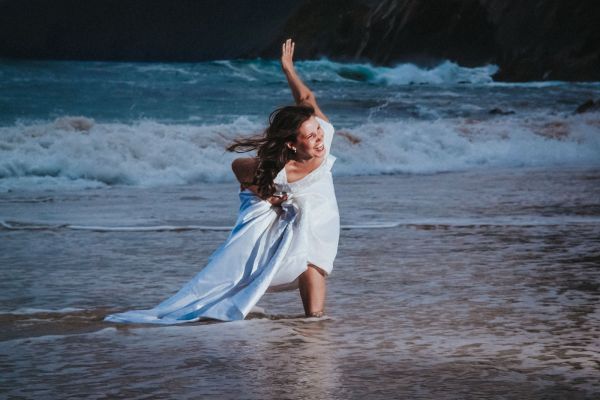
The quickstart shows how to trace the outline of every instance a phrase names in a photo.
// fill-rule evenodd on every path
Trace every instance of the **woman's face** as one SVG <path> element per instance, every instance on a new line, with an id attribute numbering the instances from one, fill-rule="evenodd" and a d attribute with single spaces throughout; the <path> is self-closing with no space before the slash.
<path id="1" fill-rule="evenodd" d="M 312 116 L 302 124 L 299 129 L 296 142 L 291 145 L 296 148 L 296 158 L 306 160 L 315 157 L 323 157 L 326 152 L 324 141 L 324 133 L 320 125 L 314 116 Z"/>

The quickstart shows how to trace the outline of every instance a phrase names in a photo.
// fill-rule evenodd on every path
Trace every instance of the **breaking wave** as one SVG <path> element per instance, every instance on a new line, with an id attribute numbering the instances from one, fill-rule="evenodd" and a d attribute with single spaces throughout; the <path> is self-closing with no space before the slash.
<path id="1" fill-rule="evenodd" d="M 97 123 L 91 118 L 66 116 L 49 123 L 18 124 L 10 127 L 0 127 L 0 191 L 31 189 L 90 188 L 117 185 L 126 185 L 148 187 L 234 180 L 229 165 L 239 155 L 225 152 L 226 145 L 237 136 L 260 132 L 264 127 L 242 116 L 230 124 L 201 125 L 167 124 L 146 120 L 129 123 Z M 418 120 L 376 121 L 337 130 L 332 152 L 338 159 L 334 168 L 335 175 L 393 174 L 398 173 L 432 173 L 483 168 L 506 168 L 540 166 L 600 166 L 600 119 L 596 113 L 564 117 L 548 115 L 531 116 L 527 118 L 507 116 L 480 121 L 464 118 L 442 119 L 430 121 Z"/>

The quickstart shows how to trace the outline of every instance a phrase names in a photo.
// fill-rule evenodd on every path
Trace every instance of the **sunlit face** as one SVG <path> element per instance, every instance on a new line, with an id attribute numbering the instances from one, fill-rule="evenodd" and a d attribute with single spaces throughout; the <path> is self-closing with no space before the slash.
<path id="1" fill-rule="evenodd" d="M 319 123 L 313 115 L 300 126 L 297 137 L 295 142 L 290 145 L 296 149 L 296 158 L 306 160 L 315 157 L 319 158 L 324 156 L 326 152 L 324 141 L 324 133 Z"/>

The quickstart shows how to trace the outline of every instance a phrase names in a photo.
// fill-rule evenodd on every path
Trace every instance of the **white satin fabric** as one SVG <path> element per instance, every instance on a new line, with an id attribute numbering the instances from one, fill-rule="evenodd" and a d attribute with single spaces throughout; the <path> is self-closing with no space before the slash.
<path id="1" fill-rule="evenodd" d="M 266 291 L 284 290 L 297 287 L 297 278 L 306 270 L 309 263 L 319 267 L 327 274 L 331 273 L 337 249 L 339 234 L 339 214 L 331 174 L 331 168 L 335 160 L 329 153 L 334 131 L 333 126 L 324 120 L 318 119 L 325 133 L 326 157 L 318 168 L 297 182 L 287 182 L 284 168 L 274 181 L 279 190 L 288 191 L 288 199 L 278 208 L 261 199 L 248 189 L 239 193 L 241 203 L 239 215 L 236 224 L 225 243 L 211 256 L 207 265 L 190 281 L 173 296 L 152 309 L 131 311 L 110 315 L 104 320 L 113 322 L 171 324 L 195 321 L 201 318 L 208 318 L 227 321 L 244 319 Z"/>

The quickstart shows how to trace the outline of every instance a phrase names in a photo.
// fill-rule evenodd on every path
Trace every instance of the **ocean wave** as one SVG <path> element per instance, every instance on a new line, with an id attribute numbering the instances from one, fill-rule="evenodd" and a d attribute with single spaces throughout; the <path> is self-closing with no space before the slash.
<path id="1" fill-rule="evenodd" d="M 379 85 L 439 84 L 489 84 L 493 82 L 492 76 L 498 71 L 497 65 L 488 65 L 471 68 L 462 66 L 450 61 L 445 61 L 433 67 L 423 67 L 410 63 L 398 64 L 392 67 L 375 66 L 367 63 L 341 63 L 324 59 L 312 61 L 296 61 L 296 69 L 306 80 L 315 82 L 330 82 L 353 81 Z M 278 61 L 264 60 L 222 60 L 213 62 L 213 65 L 222 67 L 226 74 L 245 81 L 280 81 L 282 77 Z"/>
<path id="2" fill-rule="evenodd" d="M 243 116 L 231 123 L 207 125 L 164 124 L 150 120 L 142 120 L 130 124 L 112 123 L 98 123 L 89 118 L 65 116 L 52 122 L 23 124 L 0 128 L 0 191 L 37 189 L 94 188 L 118 185 L 149 187 L 200 183 L 234 181 L 229 164 L 239 155 L 226 152 L 224 147 L 236 137 L 262 131 L 263 126 Z M 339 129 L 333 143 L 333 153 L 338 158 L 333 172 L 337 175 L 389 174 L 400 173 L 430 173 L 488 168 L 559 166 L 587 166 L 596 167 L 600 165 L 600 118 L 596 112 L 582 115 L 559 116 L 544 114 L 519 117 L 514 115 L 482 120 L 463 118 L 424 120 L 375 121 Z"/>
<path id="3" fill-rule="evenodd" d="M 185 184 L 203 182 L 218 182 L 232 179 L 229 166 L 235 155 L 225 152 L 224 148 L 236 136 L 260 131 L 261 127 L 242 117 L 229 124 L 219 124 L 207 126 L 177 125 L 167 125 L 148 120 L 143 120 L 128 124 L 111 123 L 99 124 L 80 116 L 70 117 L 65 116 L 49 123 L 18 124 L 14 126 L 0 128 L 0 189 L 36 187 L 45 189 L 66 187 L 85 188 L 117 185 L 154 186 Z"/>
<path id="4" fill-rule="evenodd" d="M 597 115 L 560 117 L 547 115 L 531 115 L 527 118 L 517 117 L 508 117 L 479 120 L 464 118 L 440 119 L 431 121 L 417 120 L 369 123 L 351 129 L 338 131 L 338 139 L 334 151 L 338 159 L 335 169 L 338 174 L 345 175 L 412 173 L 430 173 L 489 168 L 539 167 L 552 166 L 600 166 L 600 120 Z"/>
<path id="5" fill-rule="evenodd" d="M 369 65 L 359 64 L 339 64 L 334 67 L 339 75 L 344 78 L 378 84 L 393 85 L 422 84 L 488 84 L 493 82 L 492 75 L 497 72 L 498 67 L 494 65 L 489 65 L 473 68 L 462 67 L 455 63 L 446 61 L 432 68 L 423 68 L 410 63 L 397 65 L 393 67 L 377 67 Z"/>
<path id="6" fill-rule="evenodd" d="M 377 66 L 367 63 L 344 63 L 332 61 L 325 58 L 318 60 L 296 61 L 295 66 L 301 76 L 308 81 L 315 82 L 364 82 L 376 85 L 442 84 L 489 84 L 493 82 L 492 76 L 498 71 L 497 65 L 485 65 L 477 67 L 464 67 L 450 61 L 443 61 L 433 67 L 424 67 L 411 63 L 402 63 L 391 67 Z M 137 73 L 145 76 L 149 79 L 182 79 L 188 81 L 192 79 L 205 80 L 210 69 L 212 79 L 236 79 L 247 82 L 280 82 L 283 78 L 279 61 L 256 59 L 254 60 L 219 60 L 206 63 L 195 64 L 165 64 L 143 65 L 135 67 Z"/>

